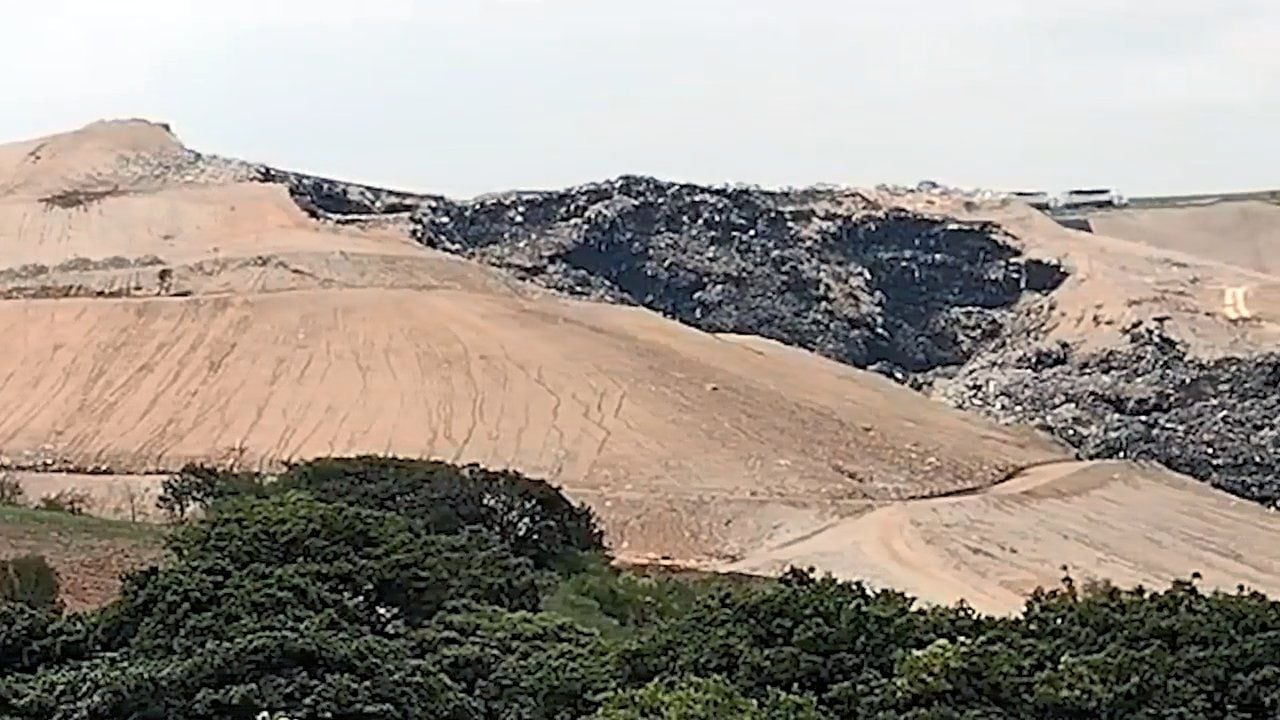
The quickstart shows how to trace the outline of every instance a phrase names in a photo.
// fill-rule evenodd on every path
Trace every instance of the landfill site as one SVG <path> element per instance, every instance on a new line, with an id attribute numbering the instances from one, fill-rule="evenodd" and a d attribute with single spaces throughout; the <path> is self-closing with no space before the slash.
<path id="1" fill-rule="evenodd" d="M 0 469 L 29 498 L 76 492 L 91 515 L 152 523 L 160 480 L 191 461 L 267 470 L 321 455 L 387 454 L 508 468 L 549 481 L 597 512 L 618 561 L 770 576 L 797 565 L 904 591 L 935 604 L 964 600 L 980 612 L 1015 613 L 1033 588 L 1056 583 L 1066 565 L 1074 576 L 1153 586 L 1197 572 L 1206 586 L 1280 593 L 1280 268 L 1280 199 L 1270 193 L 1149 199 L 1071 208 L 1042 206 L 1022 196 L 943 187 L 710 187 L 628 175 L 559 190 L 511 191 L 461 199 L 368 187 L 198 152 L 162 123 L 123 119 L 0 146 Z M 0 531 L 0 552 L 40 550 L 61 566 L 74 604 L 102 602 L 129 553 L 127 539 L 34 548 L 41 540 Z"/>

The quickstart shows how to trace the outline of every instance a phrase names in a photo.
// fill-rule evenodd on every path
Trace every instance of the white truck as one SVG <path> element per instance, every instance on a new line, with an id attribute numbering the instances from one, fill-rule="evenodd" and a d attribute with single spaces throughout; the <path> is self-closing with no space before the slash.
<path id="1" fill-rule="evenodd" d="M 1128 205 L 1128 200 L 1116 190 L 1108 188 L 1072 189 L 1063 194 L 1059 206 L 1063 208 L 1108 207 L 1122 207 Z"/>

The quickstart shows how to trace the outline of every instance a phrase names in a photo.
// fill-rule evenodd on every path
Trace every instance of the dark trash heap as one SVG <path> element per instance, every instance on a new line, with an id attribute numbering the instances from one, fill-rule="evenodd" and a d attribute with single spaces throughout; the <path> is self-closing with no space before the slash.
<path id="1" fill-rule="evenodd" d="M 1044 430 L 1074 446 L 1082 458 L 1150 460 L 1209 483 L 1234 495 L 1274 507 L 1280 505 L 1280 353 L 1206 360 L 1190 356 L 1185 345 L 1149 321 L 1127 329 L 1127 344 L 1090 354 L 1080 354 L 1064 344 L 1040 345 L 972 363 L 940 393 L 950 404 L 984 413 L 1003 422 L 1027 423 Z"/>
<path id="2" fill-rule="evenodd" d="M 1154 325 L 1133 328 L 1127 345 L 1092 354 L 1038 344 L 1037 322 L 1068 273 L 1056 264 L 1025 257 L 999 227 L 885 208 L 856 193 L 837 189 L 764 190 L 753 187 L 707 187 L 632 176 L 555 191 L 509 192 L 462 201 L 396 192 L 264 169 L 262 180 L 286 184 L 301 207 L 317 217 L 399 214 L 409 217 L 419 242 L 503 269 L 524 280 L 574 297 L 643 306 L 702 330 L 760 335 L 881 373 L 953 404 L 1003 421 L 1034 424 L 1072 445 L 1083 458 L 1151 459 L 1242 497 L 1273 506 L 1280 504 L 1279 355 L 1200 360 Z"/>
<path id="3" fill-rule="evenodd" d="M 705 331 L 755 334 L 787 342 L 858 367 L 872 367 L 898 376 L 966 362 L 984 341 L 999 334 L 1011 307 L 1026 293 L 1045 293 L 1066 278 L 1060 268 L 1025 258 L 994 226 L 962 223 L 879 207 L 855 193 L 836 191 L 767 191 L 746 187 L 714 188 L 628 176 L 562 191 L 515 193 L 448 205 L 436 204 L 416 215 L 418 239 L 426 245 L 461 254 L 506 269 L 524 279 L 573 296 L 640 305 Z"/>

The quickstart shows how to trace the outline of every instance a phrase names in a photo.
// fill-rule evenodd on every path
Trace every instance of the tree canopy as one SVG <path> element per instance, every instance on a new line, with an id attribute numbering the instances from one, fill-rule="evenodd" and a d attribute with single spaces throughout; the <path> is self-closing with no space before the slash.
<path id="1" fill-rule="evenodd" d="M 547 484 L 517 475 L 388 458 L 343 458 L 298 464 L 279 477 L 188 469 L 170 484 L 167 503 L 202 509 L 170 532 L 164 563 L 127 575 L 118 600 L 93 612 L 65 613 L 38 560 L 10 563 L 0 613 L 0 719 L 55 720 L 258 718 L 261 712 L 291 718 L 415 718 L 525 720 L 810 720 L 816 718 L 995 719 L 1280 718 L 1280 604 L 1256 593 L 1203 593 L 1192 577 L 1158 591 L 1065 583 L 1036 593 L 1015 618 L 983 617 L 965 606 L 924 608 L 904 594 L 795 569 L 772 581 L 745 583 L 645 577 L 611 568 L 595 519 Z"/>

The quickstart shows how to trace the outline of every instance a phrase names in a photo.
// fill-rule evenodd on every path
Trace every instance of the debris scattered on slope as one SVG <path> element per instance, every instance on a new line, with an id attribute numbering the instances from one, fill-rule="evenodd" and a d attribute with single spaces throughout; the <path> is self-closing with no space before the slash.
<path id="1" fill-rule="evenodd" d="M 918 195 L 922 194 L 984 203 L 1003 201 L 1009 199 L 1010 195 L 1004 192 L 987 189 L 963 188 L 945 185 L 934 181 L 925 180 L 912 187 L 907 186 L 883 184 L 876 186 L 876 191 L 895 196 Z"/>
<path id="2" fill-rule="evenodd" d="M 857 193 L 835 190 L 767 191 L 746 187 L 712 188 L 625 175 L 615 180 L 553 192 L 510 193 L 463 203 L 434 202 L 416 211 L 420 242 L 507 269 L 522 278 L 577 297 L 642 305 L 705 331 L 755 334 L 810 349 L 840 361 L 898 376 L 965 362 L 982 343 L 999 335 L 1008 310 L 1026 293 L 1046 293 L 1067 276 L 1058 266 L 1025 258 L 994 225 L 956 222 L 878 206 Z"/>
<path id="3" fill-rule="evenodd" d="M 260 177 L 259 166 L 244 161 L 203 153 L 182 148 L 172 152 L 159 153 L 149 152 L 123 154 L 110 167 L 78 177 L 75 186 L 64 190 L 63 194 L 80 192 L 89 196 L 118 194 L 177 184 L 218 184 L 253 181 Z"/>
<path id="4" fill-rule="evenodd" d="M 257 170 L 255 179 L 262 182 L 286 185 L 292 197 L 301 209 L 315 217 L 336 221 L 349 216 L 378 216 L 407 213 L 432 207 L 437 204 L 451 204 L 449 200 L 439 197 L 412 194 L 296 173 L 281 171 L 261 165 Z"/>
<path id="5" fill-rule="evenodd" d="M 137 257 L 112 256 L 97 260 L 80 257 L 75 257 L 53 266 L 48 266 L 41 264 L 29 264 L 12 268 L 0 269 L 0 283 L 15 280 L 31 279 L 54 274 L 89 271 L 146 268 L 163 265 L 164 261 L 157 256 L 150 254 Z"/>
<path id="6" fill-rule="evenodd" d="M 1032 423 L 1074 446 L 1083 457 L 1155 460 L 1234 494 L 1273 506 L 1280 504 L 1279 355 L 1206 361 L 1187 356 L 1187 350 L 1157 327 L 1133 328 L 1128 345 L 1085 356 L 1066 347 L 1033 345 L 1066 271 L 1053 264 L 1024 257 L 996 225 L 954 221 L 882 206 L 857 193 L 836 188 L 766 191 L 750 187 L 710 188 L 629 176 L 561 191 L 507 193 L 458 202 L 270 171 L 262 179 L 287 184 L 299 205 L 317 217 L 408 213 L 419 242 L 505 269 L 526 280 L 577 297 L 645 306 L 703 330 L 761 335 L 880 372 L 959 407 L 978 411 L 1002 421 Z M 951 189 L 928 185 L 915 191 L 953 193 Z"/>
<path id="7" fill-rule="evenodd" d="M 1275 418 L 1280 417 L 1280 353 L 1204 360 L 1188 356 L 1186 347 L 1156 325 L 1144 323 L 1128 329 L 1128 344 L 1081 356 L 1065 345 L 1038 346 L 1008 354 L 989 355 L 967 366 L 955 379 L 936 385 L 936 396 L 958 407 L 980 411 L 1001 421 L 1025 423 L 1044 429 L 1075 447 L 1085 459 L 1123 458 L 1156 461 L 1171 469 L 1206 481 L 1232 494 L 1275 507 L 1280 507 L 1280 426 Z"/>

